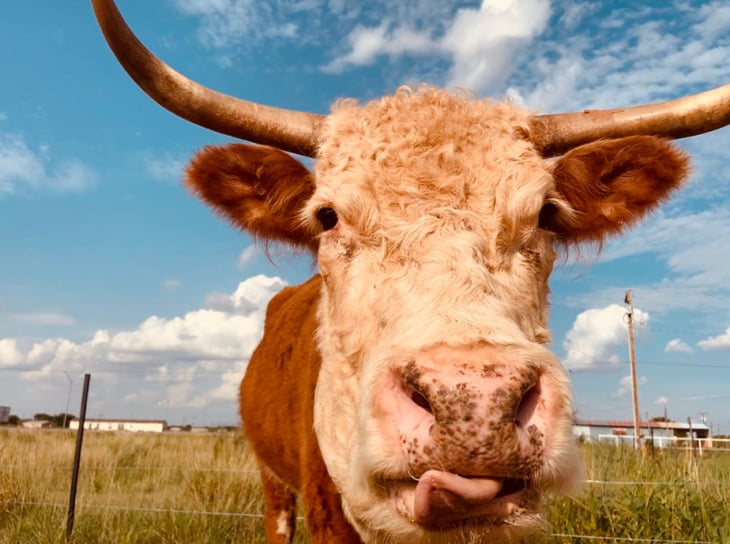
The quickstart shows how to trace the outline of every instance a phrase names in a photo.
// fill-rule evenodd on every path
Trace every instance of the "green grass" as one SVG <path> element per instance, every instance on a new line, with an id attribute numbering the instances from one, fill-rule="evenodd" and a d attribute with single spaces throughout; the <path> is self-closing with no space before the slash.
<path id="1" fill-rule="evenodd" d="M 601 482 L 644 482 L 620 485 L 613 483 L 585 483 L 579 492 L 568 498 L 548 501 L 547 516 L 550 523 L 549 533 L 600 536 L 625 539 L 645 539 L 659 541 L 689 541 L 730 542 L 730 453 L 706 451 L 702 459 L 679 450 L 639 453 L 628 447 L 582 445 L 582 450 L 587 480 L 597 480 Z M 551 536 L 542 538 L 548 542 L 577 542 L 575 538 Z"/>
<path id="2" fill-rule="evenodd" d="M 174 544 L 264 543 L 262 518 L 263 507 L 255 464 L 240 433 L 200 434 L 127 434 L 87 432 L 84 441 L 73 543 Z M 656 540 L 730 542 L 730 453 L 708 452 L 701 460 L 679 451 L 640 454 L 627 447 L 582 445 L 587 479 L 611 482 L 649 482 L 655 485 L 586 484 L 571 498 L 549 501 L 546 510 L 549 526 L 547 536 L 531 538 L 530 542 L 591 542 L 553 534 L 602 536 L 609 543 L 613 537 Z M 70 431 L 31 431 L 0 428 L 0 544 L 65 543 L 66 513 L 75 436 Z M 309 542 L 301 521 L 296 542 Z"/>

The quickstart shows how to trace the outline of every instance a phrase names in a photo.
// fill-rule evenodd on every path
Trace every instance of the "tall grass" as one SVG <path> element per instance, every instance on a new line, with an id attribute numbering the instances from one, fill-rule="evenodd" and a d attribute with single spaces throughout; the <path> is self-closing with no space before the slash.
<path id="1" fill-rule="evenodd" d="M 690 452 L 681 450 L 658 450 L 640 453 L 627 446 L 599 445 L 582 445 L 582 451 L 587 481 L 579 492 L 569 498 L 548 501 L 547 516 L 550 523 L 549 533 L 560 535 L 583 535 L 609 537 L 606 539 L 644 539 L 658 541 L 685 541 L 730 542 L 730 453 L 706 450 L 702 458 Z M 574 537 L 552 536 L 545 539 L 549 542 L 577 542 Z"/>
<path id="2" fill-rule="evenodd" d="M 182 434 L 138 434 L 87 432 L 84 439 L 74 532 L 71 542 L 80 544 L 265 543 L 261 515 L 263 509 L 257 467 L 240 433 Z M 30 431 L 0 429 L 0 544 L 51 543 L 65 542 L 66 517 L 75 435 L 68 431 Z M 307 542 L 304 533 L 297 542 Z"/>
<path id="3" fill-rule="evenodd" d="M 74 533 L 71 542 L 78 544 L 112 543 L 133 544 L 264 543 L 261 495 L 256 467 L 240 433 L 183 434 L 135 434 L 87 432 L 85 436 Z M 548 533 L 529 542 L 579 542 L 569 534 L 598 537 L 607 542 L 614 538 L 684 541 L 730 542 L 730 454 L 707 452 L 702 459 L 677 451 L 640 454 L 627 447 L 583 445 L 586 479 L 604 482 L 644 482 L 623 484 L 589 483 L 570 499 L 550 500 L 545 510 L 549 524 Z M 75 437 L 70 431 L 37 431 L 0 429 L 0 544 L 65 543 L 66 510 Z M 296 542 L 309 542 L 301 521 Z"/>

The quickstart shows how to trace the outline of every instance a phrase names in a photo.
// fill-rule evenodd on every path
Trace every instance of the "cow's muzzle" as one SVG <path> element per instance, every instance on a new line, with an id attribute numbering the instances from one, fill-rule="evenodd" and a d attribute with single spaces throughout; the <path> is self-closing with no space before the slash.
<path id="1" fill-rule="evenodd" d="M 562 433 L 567 426 L 558 422 L 569 414 L 569 399 L 562 396 L 560 387 L 554 385 L 553 375 L 562 375 L 562 369 L 540 361 L 521 358 L 502 348 L 480 345 L 468 348 L 438 347 L 423 351 L 407 359 L 394 361 L 387 376 L 376 393 L 376 413 L 380 414 L 380 429 L 400 459 L 403 470 L 401 474 L 383 474 L 378 485 L 390 495 L 400 513 L 409 520 L 429 528 L 448 528 L 462 522 L 500 523 L 512 516 L 535 507 L 541 482 L 535 482 L 549 447 L 550 433 L 557 429 Z"/>

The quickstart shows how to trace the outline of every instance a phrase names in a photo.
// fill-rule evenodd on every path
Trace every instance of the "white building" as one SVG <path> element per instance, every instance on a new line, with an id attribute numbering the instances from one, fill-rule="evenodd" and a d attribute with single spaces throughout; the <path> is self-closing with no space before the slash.
<path id="1" fill-rule="evenodd" d="M 678 446 L 684 446 L 689 442 L 691 429 L 691 437 L 694 442 L 701 440 L 704 447 L 712 447 L 712 440 L 710 429 L 706 424 L 698 422 L 693 423 L 670 421 L 665 422 L 649 421 L 641 421 L 640 426 L 640 435 L 645 442 L 650 442 L 657 447 Z M 582 441 L 589 442 L 602 442 L 632 445 L 634 441 L 634 425 L 632 421 L 612 420 L 605 421 L 591 420 L 575 420 L 573 426 L 573 434 Z"/>
<path id="2" fill-rule="evenodd" d="M 142 432 L 162 432 L 166 430 L 168 426 L 165 420 L 120 419 L 94 419 L 90 418 L 85 420 L 84 425 L 84 430 L 115 431 Z M 78 430 L 79 426 L 79 419 L 71 419 L 69 427 L 73 430 Z"/>
<path id="3" fill-rule="evenodd" d="M 53 424 L 49 421 L 43 420 L 26 420 L 22 421 L 22 428 L 37 429 L 43 429 L 52 428 Z"/>

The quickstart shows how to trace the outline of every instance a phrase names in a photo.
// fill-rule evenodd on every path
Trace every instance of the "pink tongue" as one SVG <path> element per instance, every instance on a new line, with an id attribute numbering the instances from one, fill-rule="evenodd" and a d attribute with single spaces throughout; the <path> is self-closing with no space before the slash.
<path id="1" fill-rule="evenodd" d="M 441 522 L 464 518 L 470 515 L 484 514 L 491 509 L 485 504 L 494 499 L 501 489 L 503 480 L 487 478 L 467 478 L 450 473 L 430 469 L 421 476 L 415 490 L 414 509 L 416 522 L 426 525 L 432 525 Z"/>

